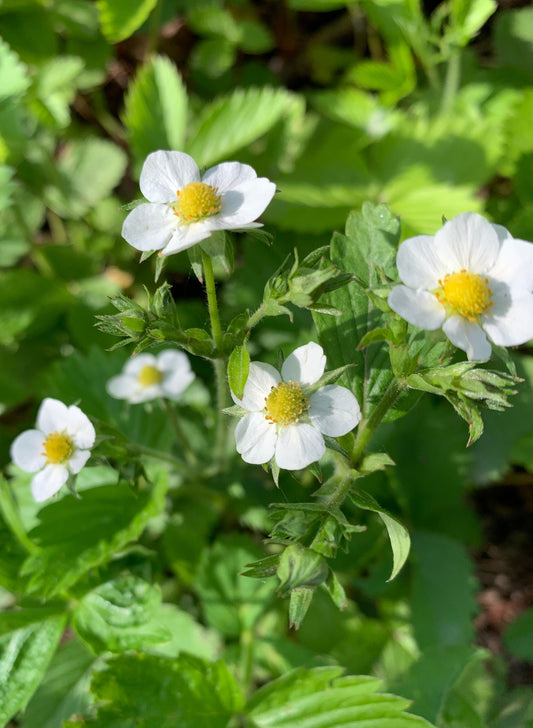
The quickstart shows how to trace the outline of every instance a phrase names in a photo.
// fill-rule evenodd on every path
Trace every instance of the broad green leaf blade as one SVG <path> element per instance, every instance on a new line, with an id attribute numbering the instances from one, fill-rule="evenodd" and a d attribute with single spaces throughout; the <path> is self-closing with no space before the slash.
<path id="1" fill-rule="evenodd" d="M 45 189 L 45 198 L 48 205 L 59 215 L 63 217 L 78 219 L 94 208 L 97 202 L 107 197 L 122 178 L 127 162 L 126 155 L 120 147 L 104 139 L 90 138 L 70 142 L 65 146 L 56 166 L 56 175 Z"/>
<path id="2" fill-rule="evenodd" d="M 245 629 L 251 628 L 273 600 L 275 584 L 273 579 L 260 582 L 243 576 L 242 573 L 246 565 L 261 558 L 264 554 L 251 539 L 238 534 L 233 534 L 216 541 L 211 548 L 205 549 L 196 580 L 196 586 L 207 622 L 225 635 L 237 636 Z"/>
<path id="3" fill-rule="evenodd" d="M 238 89 L 230 95 L 221 98 L 205 107 L 189 140 L 186 150 L 197 162 L 200 166 L 208 166 L 225 158 L 262 136 L 270 129 L 291 109 L 294 102 L 294 96 L 284 89 L 262 88 Z"/>
<path id="4" fill-rule="evenodd" d="M 171 636 L 167 629 L 157 623 L 157 613 L 161 600 L 160 588 L 132 575 L 124 575 L 112 581 L 106 582 L 84 596 L 74 613 L 73 625 L 78 633 L 97 653 L 106 651 L 115 652 L 123 652 L 127 650 L 140 649 L 150 644 L 167 641 Z"/>
<path id="5" fill-rule="evenodd" d="M 245 345 L 235 347 L 229 358 L 227 370 L 228 370 L 228 381 L 230 388 L 237 398 L 242 398 L 245 385 L 248 377 L 250 358 Z"/>
<path id="6" fill-rule="evenodd" d="M 393 378 L 390 367 L 388 349 L 383 343 L 376 343 L 360 351 L 356 348 L 367 333 L 383 325 L 382 315 L 372 304 L 361 286 L 353 282 L 322 297 L 321 301 L 341 311 L 341 315 L 335 317 L 314 313 L 313 317 L 319 333 L 320 342 L 327 354 L 330 369 L 352 364 L 339 382 L 353 391 L 358 400 L 364 417 L 368 416 Z M 400 234 L 400 222 L 386 206 L 364 203 L 361 212 L 352 212 L 346 221 L 346 235 L 334 234 L 331 243 L 331 261 L 343 271 L 356 275 L 365 287 L 380 287 L 382 272 L 391 277 L 395 275 L 394 261 Z M 387 419 L 392 419 L 404 413 L 414 399 L 411 394 L 402 397 L 388 413 Z"/>
<path id="7" fill-rule="evenodd" d="M 404 712 L 410 701 L 392 695 L 376 693 L 379 683 L 375 678 L 363 676 L 342 676 L 343 668 L 327 667 L 308 670 L 300 668 L 270 683 L 256 692 L 245 708 L 246 715 L 251 718 L 256 728 L 338 728 L 344 726 L 368 728 L 375 726 L 381 728 L 428 728 L 429 724 L 424 719 Z"/>
<path id="8" fill-rule="evenodd" d="M 459 541 L 437 533 L 418 531 L 413 535 L 413 573 L 411 606 L 415 637 L 421 649 L 434 645 L 441 646 L 468 644 L 474 639 L 474 633 L 472 620 L 477 610 L 475 592 L 477 587 L 472 563 L 465 548 Z"/>
<path id="9" fill-rule="evenodd" d="M 125 105 L 122 120 L 127 130 L 137 165 L 141 164 L 149 153 L 160 149 L 179 150 L 183 149 L 187 119 L 187 92 L 178 71 L 170 59 L 162 56 L 156 56 L 140 68 L 134 80 L 130 85 L 125 100 Z"/>
<path id="10" fill-rule="evenodd" d="M 29 589 L 45 599 L 53 596 L 70 587 L 90 569 L 107 562 L 114 554 L 140 535 L 150 518 L 158 514 L 163 508 L 165 494 L 168 484 L 167 476 L 161 472 L 152 488 L 146 488 L 135 495 L 127 485 L 121 483 L 97 487 L 85 491 L 81 500 L 66 496 L 58 502 L 45 506 L 39 513 L 40 524 L 29 534 L 40 547 L 40 551 L 28 558 L 23 567 L 23 573 L 29 576 Z"/>
<path id="11" fill-rule="evenodd" d="M 242 699 L 235 681 L 224 663 L 210 663 L 185 654 L 174 660 L 141 654 L 135 655 L 130 654 L 109 659 L 104 670 L 95 673 L 90 689 L 99 705 L 97 709 L 97 724 L 99 728 L 155 728 L 226 728 L 230 717 L 241 709 Z M 65 726 L 78 725 L 74 723 Z"/>
<path id="12" fill-rule="evenodd" d="M 352 490 L 350 493 L 350 498 L 357 507 L 377 513 L 384 523 L 388 533 L 391 545 L 393 556 L 393 568 L 390 576 L 389 581 L 395 578 L 403 566 L 409 554 L 411 541 L 408 531 L 397 518 L 385 510 L 376 502 L 374 498 L 364 491 L 358 490 Z"/>
<path id="13" fill-rule="evenodd" d="M 94 662 L 95 657 L 79 640 L 72 639 L 59 646 L 41 683 L 24 712 L 21 724 L 22 728 L 60 728 L 65 720 L 76 714 L 81 713 L 89 703 L 90 669 Z"/>
<path id="14" fill-rule="evenodd" d="M 56 616 L 39 623 L 34 624 L 6 635 L 0 639 L 0 725 L 6 724 L 19 710 L 23 709 L 39 684 L 44 674 L 61 637 L 67 617 L 61 616 Z"/>
<path id="15" fill-rule="evenodd" d="M 144 23 L 157 3 L 157 0 L 138 0 L 133 3 L 129 0 L 98 0 L 97 4 L 100 12 L 100 21 L 103 34 L 110 43 L 116 43 L 129 37 Z"/>
<path id="16" fill-rule="evenodd" d="M 0 101 L 21 95 L 28 88 L 30 81 L 25 67 L 20 60 L 15 52 L 0 38 L 0 77 L 2 80 L 0 87 Z"/>

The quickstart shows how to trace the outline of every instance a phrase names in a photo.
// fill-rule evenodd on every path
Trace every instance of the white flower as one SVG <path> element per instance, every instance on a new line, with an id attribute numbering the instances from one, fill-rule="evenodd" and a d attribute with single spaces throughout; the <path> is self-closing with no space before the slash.
<path id="1" fill-rule="evenodd" d="M 191 369 L 188 358 L 183 352 L 175 350 L 165 350 L 156 355 L 145 353 L 137 355 L 127 362 L 121 374 L 110 379 L 107 383 L 106 387 L 109 394 L 118 399 L 124 399 L 134 404 L 148 401 L 159 398 L 177 399 L 193 380 L 195 376 Z"/>
<path id="2" fill-rule="evenodd" d="M 533 244 L 513 238 L 504 227 L 490 223 L 476 213 L 468 212 L 458 215 L 448 222 L 433 236 L 416 236 L 405 241 L 400 245 L 397 256 L 397 265 L 400 277 L 404 284 L 394 287 L 388 298 L 389 306 L 410 323 L 428 330 L 442 329 L 451 342 L 466 353 L 469 360 L 487 360 L 491 353 L 491 342 L 499 346 L 510 346 L 522 344 L 533 338 Z"/>
<path id="3" fill-rule="evenodd" d="M 202 176 L 196 163 L 188 154 L 176 151 L 157 151 L 148 155 L 141 171 L 140 188 L 148 203 L 141 204 L 130 212 L 123 224 L 122 235 L 129 244 L 140 251 L 159 250 L 161 255 L 166 256 L 186 249 L 208 237 L 216 230 L 235 229 L 248 229 L 262 225 L 253 221 L 264 211 L 275 193 L 275 185 L 266 178 L 258 178 L 251 166 L 234 162 L 221 163 L 206 171 Z"/>
<path id="4" fill-rule="evenodd" d="M 55 494 L 68 479 L 69 473 L 78 474 L 90 457 L 90 449 L 95 443 L 95 430 L 89 419 L 78 407 L 73 405 L 68 407 L 60 401 L 47 397 L 40 406 L 37 417 L 36 429 L 28 430 L 20 434 L 12 443 L 10 452 L 12 461 L 25 472 L 36 473 L 31 483 L 31 490 L 35 500 L 40 503 Z"/>
<path id="5" fill-rule="evenodd" d="M 336 385 L 327 385 L 308 395 L 306 389 L 320 379 L 325 369 L 326 358 L 321 347 L 314 342 L 298 348 L 288 356 L 282 367 L 281 374 L 270 364 L 251 362 L 242 400 L 232 394 L 234 401 L 248 412 L 238 423 L 235 430 L 236 448 L 246 463 L 263 464 L 274 458 L 279 467 L 288 470 L 299 470 L 320 459 L 326 450 L 323 435 L 338 437 L 351 431 L 361 419 L 360 408 L 354 395 L 344 387 Z"/>

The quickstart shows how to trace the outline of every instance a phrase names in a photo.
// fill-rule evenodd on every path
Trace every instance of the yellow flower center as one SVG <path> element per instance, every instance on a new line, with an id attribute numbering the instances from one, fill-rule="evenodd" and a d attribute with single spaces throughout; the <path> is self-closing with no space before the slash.
<path id="1" fill-rule="evenodd" d="M 140 371 L 137 380 L 139 384 L 143 387 L 147 387 L 152 386 L 158 384 L 163 380 L 164 376 L 162 372 L 156 367 L 152 365 L 145 365 Z"/>
<path id="2" fill-rule="evenodd" d="M 448 305 L 458 313 L 471 321 L 475 321 L 480 314 L 486 313 L 493 303 L 490 299 L 492 291 L 488 286 L 488 279 L 477 274 L 471 273 L 463 269 L 459 272 L 446 275 L 443 280 L 438 280 L 441 288 L 436 294 L 439 301 L 444 305 Z"/>
<path id="3" fill-rule="evenodd" d="M 202 182 L 192 182 L 177 191 L 177 201 L 172 205 L 174 212 L 182 222 L 189 223 L 198 221 L 216 214 L 221 210 L 221 196 L 217 194 L 218 189 Z"/>
<path id="4" fill-rule="evenodd" d="M 265 419 L 269 420 L 274 423 L 284 426 L 297 421 L 302 413 L 309 408 L 309 398 L 304 395 L 298 382 L 289 381 L 285 383 L 281 382 L 276 386 L 272 386 L 270 393 L 265 399 Z"/>
<path id="5" fill-rule="evenodd" d="M 53 432 L 47 436 L 43 444 L 44 450 L 43 454 L 46 458 L 48 464 L 61 464 L 66 462 L 71 456 L 74 450 L 74 445 L 70 437 L 63 433 Z"/>

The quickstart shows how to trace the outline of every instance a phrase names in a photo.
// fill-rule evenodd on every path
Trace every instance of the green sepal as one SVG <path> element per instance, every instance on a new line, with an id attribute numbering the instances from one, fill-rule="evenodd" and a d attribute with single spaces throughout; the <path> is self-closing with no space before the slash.
<path id="1" fill-rule="evenodd" d="M 281 597 L 287 596 L 293 589 L 304 586 L 317 586 L 326 580 L 330 569 L 322 555 L 297 543 L 287 546 L 281 554 L 277 571 L 279 582 L 278 591 Z"/>
<path id="2" fill-rule="evenodd" d="M 331 570 L 326 581 L 322 586 L 327 592 L 334 603 L 341 612 L 348 606 L 348 603 L 345 591 L 343 587 L 332 570 Z"/>
<path id="3" fill-rule="evenodd" d="M 249 413 L 249 411 L 243 408 L 239 405 L 235 404 L 235 405 L 225 408 L 221 410 L 222 413 L 231 416 L 240 418 Z"/>
<path id="4" fill-rule="evenodd" d="M 310 606 L 314 594 L 315 588 L 306 586 L 294 589 L 290 592 L 289 611 L 289 628 L 298 630 Z"/>
<path id="5" fill-rule="evenodd" d="M 252 563 L 246 564 L 246 570 L 241 573 L 242 576 L 247 576 L 253 578 L 263 579 L 275 575 L 279 564 L 280 554 L 274 554 Z"/>
<path id="6" fill-rule="evenodd" d="M 250 359 L 248 352 L 245 345 L 241 345 L 234 348 L 229 358 L 227 368 L 228 382 L 231 390 L 238 399 L 242 398 L 249 371 Z"/>
<path id="7" fill-rule="evenodd" d="M 201 249 L 198 245 L 194 245 L 186 250 L 187 252 L 192 269 L 194 274 L 199 282 L 202 284 L 204 283 L 203 275 L 202 256 Z"/>

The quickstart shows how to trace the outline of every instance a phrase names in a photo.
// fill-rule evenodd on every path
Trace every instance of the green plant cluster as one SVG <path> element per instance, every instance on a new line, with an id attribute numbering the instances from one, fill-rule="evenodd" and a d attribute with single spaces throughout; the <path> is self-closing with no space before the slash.
<path id="1" fill-rule="evenodd" d="M 532 9 L 497 10 L 494 0 L 447 0 L 428 13 L 419 0 L 288 0 L 284 3 L 208 0 L 3 0 L 0 4 L 0 446 L 5 475 L 0 480 L 0 725 L 32 728 L 152 726 L 378 728 L 519 728 L 533 724 L 533 689 L 507 687 L 506 660 L 474 645 L 477 585 L 471 551 L 482 544 L 481 524 L 466 502 L 469 491 L 501 480 L 514 466 L 531 475 L 533 360 L 529 347 L 502 356 L 507 371 L 493 371 L 456 359 L 438 335 L 417 339 L 385 304 L 400 238 L 436 232 L 444 218 L 469 210 L 484 213 L 522 239 L 532 240 Z M 227 359 L 230 389 L 241 395 L 251 359 L 276 363 L 301 343 L 319 339 L 328 355 L 328 368 L 357 395 L 367 422 L 385 399 L 388 413 L 369 454 L 351 434 L 328 444 L 334 453 L 299 478 L 242 464 L 226 440 L 213 454 L 215 424 L 229 402 L 216 401 L 210 359 Z M 159 148 L 186 151 L 203 167 L 236 158 L 276 182 L 279 193 L 262 218 L 267 230 L 236 236 L 222 233 L 165 262 L 166 283 L 153 284 L 163 273 L 163 259 L 136 254 L 119 234 L 146 155 Z M 32 427 L 37 406 L 45 396 L 78 403 L 98 427 L 98 451 L 77 479 L 78 500 L 70 494 L 45 505 L 32 502 L 28 476 L 9 464 L 9 444 L 21 430 Z M 110 398 L 104 386 L 132 353 L 173 343 L 190 352 L 197 378 L 173 411 L 191 448 L 186 460 L 163 407 L 131 405 Z M 220 294 L 223 339 L 212 337 L 197 280 L 204 281 L 206 256 L 212 260 Z M 504 631 L 505 654 L 530 661 L 531 608 Z M 341 472 L 333 464 L 348 453 L 352 464 Z"/>

